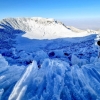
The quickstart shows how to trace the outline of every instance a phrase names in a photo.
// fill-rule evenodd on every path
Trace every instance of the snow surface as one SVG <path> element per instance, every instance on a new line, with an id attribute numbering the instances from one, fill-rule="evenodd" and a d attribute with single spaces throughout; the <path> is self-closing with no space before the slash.
<path id="1" fill-rule="evenodd" d="M 0 22 L 0 78 L 0 100 L 100 100 L 100 58 L 98 58 L 98 46 L 94 43 L 100 39 L 96 32 L 91 30 L 85 31 L 77 29 L 77 28 L 65 26 L 64 24 L 53 19 L 39 18 L 34 18 L 36 17 L 32 18 L 11 18 L 5 19 Z"/>

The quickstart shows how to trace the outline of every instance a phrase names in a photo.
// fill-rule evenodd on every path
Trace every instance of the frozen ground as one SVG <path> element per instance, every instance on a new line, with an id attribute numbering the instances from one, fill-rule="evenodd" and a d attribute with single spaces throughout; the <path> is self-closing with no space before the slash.
<path id="1" fill-rule="evenodd" d="M 5 19 L 0 22 L 0 78 L 0 99 L 3 100 L 100 100 L 100 59 L 98 59 L 97 54 L 98 56 L 98 51 L 97 46 L 95 46 L 94 41 L 97 35 L 95 31 L 85 31 L 63 25 L 63 24 L 52 19 L 32 18 L 19 18 L 15 19 L 11 18 L 9 19 Z M 60 26 L 61 30 L 59 31 L 58 32 Z M 41 32 L 41 36 L 36 34 L 40 34 Z M 68 35 L 71 34 L 70 36 Z"/>

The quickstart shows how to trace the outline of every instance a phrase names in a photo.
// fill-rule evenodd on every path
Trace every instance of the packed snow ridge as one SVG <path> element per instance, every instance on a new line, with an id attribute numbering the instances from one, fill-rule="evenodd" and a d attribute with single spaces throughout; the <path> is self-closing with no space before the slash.
<path id="1" fill-rule="evenodd" d="M 7 28 L 8 27 L 12 29 L 17 29 L 21 30 L 25 32 L 26 33 L 21 36 L 26 37 L 30 39 L 53 39 L 58 38 L 73 37 L 80 37 L 89 35 L 93 33 L 94 33 L 94 31 L 92 32 L 84 31 L 77 29 L 73 27 L 70 27 L 70 29 L 67 25 L 67 27 L 62 23 L 53 19 L 45 18 L 35 17 L 31 17 L 33 18 L 10 18 L 4 19 L 1 21 L 0 22 L 0 28 L 1 26 L 3 29 L 5 24 Z"/>

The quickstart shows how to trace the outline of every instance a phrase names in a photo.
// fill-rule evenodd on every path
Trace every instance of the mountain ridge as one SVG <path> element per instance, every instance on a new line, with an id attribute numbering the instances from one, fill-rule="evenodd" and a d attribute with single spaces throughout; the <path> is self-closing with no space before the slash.
<path id="1" fill-rule="evenodd" d="M 51 18 L 46 18 L 36 17 L 32 17 L 30 18 L 10 18 L 4 19 L 0 21 L 0 28 L 5 28 L 5 26 L 9 28 L 22 30 L 23 31 L 26 33 L 22 35 L 22 36 L 32 39 L 54 39 L 58 38 L 73 37 L 80 37 L 90 35 L 92 33 L 98 33 L 94 31 L 87 31 L 78 29 L 74 27 L 67 26 L 65 25 L 61 22 Z"/>

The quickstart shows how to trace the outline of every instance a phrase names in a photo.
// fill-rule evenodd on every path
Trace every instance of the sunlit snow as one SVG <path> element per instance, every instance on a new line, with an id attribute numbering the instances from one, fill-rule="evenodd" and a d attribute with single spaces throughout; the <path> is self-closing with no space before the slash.
<path id="1" fill-rule="evenodd" d="M 85 31 L 81 30 L 71 27 L 66 26 L 60 22 L 53 20 L 55 19 L 35 18 L 9 18 L 1 21 L 0 22 L 0 100 L 100 100 L 100 58 L 98 58 L 98 46 L 94 44 L 96 44 L 96 42 L 99 38 L 97 35 L 96 31 Z"/>

